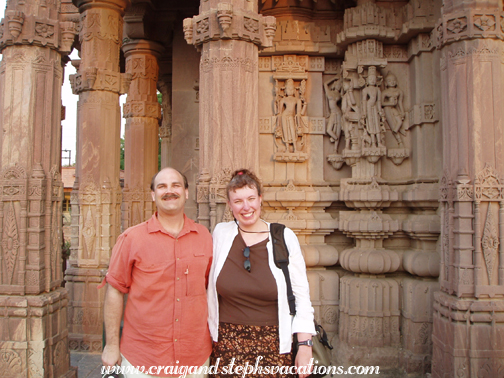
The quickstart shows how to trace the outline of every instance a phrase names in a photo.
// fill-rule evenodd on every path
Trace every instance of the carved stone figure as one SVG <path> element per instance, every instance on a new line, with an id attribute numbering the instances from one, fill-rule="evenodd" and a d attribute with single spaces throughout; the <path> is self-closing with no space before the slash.
<path id="1" fill-rule="evenodd" d="M 278 110 L 277 125 L 275 133 L 277 137 L 281 137 L 286 146 L 287 152 L 291 152 L 289 147 L 292 146 L 292 152 L 297 152 L 297 148 L 296 143 L 299 135 L 302 135 L 302 117 L 306 110 L 306 102 L 302 101 L 302 99 L 296 96 L 296 88 L 295 88 L 293 79 L 287 79 L 285 86 L 285 96 L 279 101 Z"/>
<path id="2" fill-rule="evenodd" d="M 347 79 L 343 83 L 343 94 L 342 98 L 341 107 L 343 118 L 343 129 L 345 136 L 346 140 L 345 145 L 345 149 L 354 149 L 358 148 L 359 142 L 359 137 L 357 127 L 357 123 L 359 119 L 359 111 L 353 92 L 353 85 Z"/>
<path id="3" fill-rule="evenodd" d="M 381 103 L 381 90 L 376 86 L 377 80 L 376 71 L 376 67 L 372 66 L 368 69 L 367 87 L 362 90 L 362 108 L 361 121 L 365 125 L 365 129 L 367 132 L 367 138 L 365 138 L 366 143 L 371 147 L 384 147 L 382 140 L 384 114 Z"/>
<path id="4" fill-rule="evenodd" d="M 330 136 L 330 141 L 335 143 L 334 147 L 335 151 L 337 151 L 341 134 L 342 128 L 341 120 L 342 112 L 338 105 L 342 98 L 341 93 L 342 84 L 341 79 L 335 77 L 324 82 L 324 88 L 327 99 L 329 104 L 330 114 L 326 129 L 327 134 Z M 345 132 L 345 136 L 348 140 L 348 136 Z"/>
<path id="5" fill-rule="evenodd" d="M 404 130 L 402 128 L 405 116 L 403 104 L 403 91 L 397 87 L 397 79 L 391 72 L 386 76 L 385 83 L 386 88 L 382 93 L 382 104 L 386 120 L 393 135 L 400 147 L 403 147 L 403 142 L 400 134 L 405 135 Z"/>

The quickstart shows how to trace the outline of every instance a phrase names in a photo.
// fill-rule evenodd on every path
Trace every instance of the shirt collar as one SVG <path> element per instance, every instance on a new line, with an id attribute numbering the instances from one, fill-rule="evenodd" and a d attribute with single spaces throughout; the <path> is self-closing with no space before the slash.
<path id="1" fill-rule="evenodd" d="M 147 222 L 148 233 L 161 232 L 171 236 L 162 226 L 157 217 L 157 211 L 152 216 Z M 184 214 L 184 225 L 178 236 L 180 237 L 191 232 L 198 232 L 195 222 Z"/>

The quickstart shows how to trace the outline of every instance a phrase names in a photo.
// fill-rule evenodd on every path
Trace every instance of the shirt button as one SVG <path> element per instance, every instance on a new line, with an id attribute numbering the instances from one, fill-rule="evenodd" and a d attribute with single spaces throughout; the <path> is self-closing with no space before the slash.
<path id="1" fill-rule="evenodd" d="M 176 342 L 177 342 L 177 339 L 173 340 Z"/>
<path id="2" fill-rule="evenodd" d="M 179 276 L 178 278 L 177 276 L 177 281 L 180 280 Z"/>
<path id="3" fill-rule="evenodd" d="M 174 320 L 177 322 L 180 320 L 178 318 Z"/>
<path id="4" fill-rule="evenodd" d="M 179 256 L 178 258 L 177 256 L 177 260 L 180 260 Z"/>
<path id="5" fill-rule="evenodd" d="M 181 300 L 178 298 L 175 300 L 178 302 Z"/>

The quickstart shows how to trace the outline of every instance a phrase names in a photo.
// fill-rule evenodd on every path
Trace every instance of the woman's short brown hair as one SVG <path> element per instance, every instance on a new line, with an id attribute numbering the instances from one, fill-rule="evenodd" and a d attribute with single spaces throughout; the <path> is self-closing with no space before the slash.
<path id="1" fill-rule="evenodd" d="M 229 191 L 235 191 L 246 186 L 252 188 L 256 188 L 259 196 L 263 195 L 262 194 L 262 186 L 260 181 L 254 173 L 249 170 L 245 169 L 239 169 L 234 172 L 230 181 L 227 185 L 226 190 L 228 201 L 229 199 Z"/>

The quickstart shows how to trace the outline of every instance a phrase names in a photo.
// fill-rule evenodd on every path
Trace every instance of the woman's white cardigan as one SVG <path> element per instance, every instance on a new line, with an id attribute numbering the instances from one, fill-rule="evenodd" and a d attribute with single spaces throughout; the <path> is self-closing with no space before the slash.
<path id="1" fill-rule="evenodd" d="M 276 267 L 274 262 L 271 233 L 267 245 L 269 265 L 277 285 L 278 297 L 278 307 L 280 354 L 290 353 L 293 333 L 304 333 L 315 334 L 313 311 L 311 304 L 305 264 L 297 237 L 291 229 L 285 228 L 284 234 L 285 242 L 289 252 L 289 270 L 293 293 L 296 301 L 296 316 L 290 316 L 287 297 L 285 277 L 281 269 Z M 213 234 L 213 260 L 210 272 L 207 294 L 209 315 L 208 320 L 210 332 L 213 340 L 218 342 L 219 306 L 216 285 L 217 279 L 227 257 L 238 230 L 235 222 L 219 223 L 215 228 Z"/>

